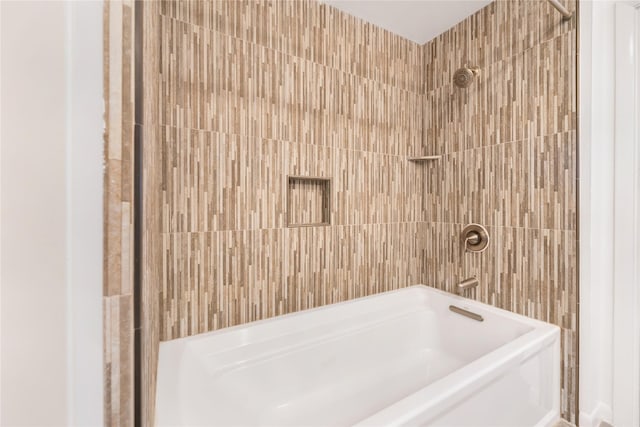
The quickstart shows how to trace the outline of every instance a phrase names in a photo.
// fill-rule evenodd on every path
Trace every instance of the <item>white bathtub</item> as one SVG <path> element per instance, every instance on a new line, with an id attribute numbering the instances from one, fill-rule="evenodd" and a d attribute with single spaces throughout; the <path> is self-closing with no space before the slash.
<path id="1" fill-rule="evenodd" d="M 560 384 L 560 328 L 423 286 L 408 288 L 186 338 L 160 343 L 157 390 L 156 423 L 162 426 L 233 426 L 343 426 L 352 425 L 373 426 L 414 425 L 449 426 L 550 426 L 559 418 Z M 482 322 L 451 311 L 451 304 L 484 317 Z"/>

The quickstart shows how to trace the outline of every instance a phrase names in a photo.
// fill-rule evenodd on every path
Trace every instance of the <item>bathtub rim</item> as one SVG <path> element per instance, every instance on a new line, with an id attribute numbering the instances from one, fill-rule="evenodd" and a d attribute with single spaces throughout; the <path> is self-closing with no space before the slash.
<path id="1" fill-rule="evenodd" d="M 180 371 L 163 374 L 161 381 L 160 370 L 163 365 L 170 365 L 181 358 L 182 354 L 190 348 L 190 343 L 213 338 L 217 336 L 293 318 L 377 299 L 383 300 L 385 296 L 394 293 L 416 293 L 427 298 L 429 294 L 435 294 L 445 298 L 444 302 L 481 314 L 492 313 L 506 318 L 516 323 L 530 327 L 531 329 L 514 339 L 505 343 L 428 385 L 360 420 L 354 425 L 397 425 L 406 423 L 425 411 L 433 410 L 435 415 L 442 412 L 468 394 L 461 394 L 459 389 L 477 390 L 499 377 L 504 372 L 533 356 L 543 348 L 560 342 L 560 330 L 558 326 L 453 294 L 423 284 L 419 284 L 349 300 L 250 322 L 160 343 L 157 389 Z M 546 415 L 552 420 L 559 418 L 560 404 L 560 361 L 558 352 L 554 366 L 554 375 L 557 379 L 553 400 L 554 404 L 553 413 Z M 161 394 L 156 389 L 156 421 L 162 411 Z M 474 372 L 482 372 L 482 375 L 470 375 Z M 476 320 L 466 319 L 472 323 Z"/>
<path id="2" fill-rule="evenodd" d="M 417 284 L 401 288 L 385 291 L 370 295 L 350 299 L 343 301 L 297 311 L 248 322 L 211 331 L 202 332 L 197 334 L 165 341 L 160 341 L 160 349 L 191 341 L 207 338 L 278 321 L 302 316 L 307 314 L 319 312 L 333 308 L 342 307 L 360 302 L 382 298 L 386 295 L 394 293 L 422 292 L 433 293 L 455 300 L 459 307 L 472 311 L 482 311 L 496 313 L 516 322 L 525 324 L 535 329 L 540 328 L 559 327 L 550 323 L 516 313 L 478 301 L 422 284 Z"/>

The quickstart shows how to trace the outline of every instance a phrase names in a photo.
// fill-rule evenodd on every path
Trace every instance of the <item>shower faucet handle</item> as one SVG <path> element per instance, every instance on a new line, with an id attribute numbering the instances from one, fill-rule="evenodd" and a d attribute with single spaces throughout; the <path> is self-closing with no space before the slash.
<path id="1" fill-rule="evenodd" d="M 464 250 L 468 252 L 483 252 L 489 246 L 489 234 L 486 228 L 480 224 L 472 223 L 463 228 L 461 235 L 461 240 Z"/>
<path id="2" fill-rule="evenodd" d="M 478 232 L 472 230 L 466 235 L 465 239 L 465 243 L 467 243 L 471 245 L 475 245 L 479 244 L 482 238 Z"/>

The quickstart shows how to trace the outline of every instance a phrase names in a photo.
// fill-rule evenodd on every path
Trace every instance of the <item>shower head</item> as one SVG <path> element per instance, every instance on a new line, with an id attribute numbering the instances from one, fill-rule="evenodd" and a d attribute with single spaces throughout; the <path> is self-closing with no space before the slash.
<path id="1" fill-rule="evenodd" d="M 466 65 L 455 72 L 453 77 L 453 81 L 456 86 L 461 88 L 465 88 L 469 87 L 480 70 L 479 67 L 472 67 Z"/>

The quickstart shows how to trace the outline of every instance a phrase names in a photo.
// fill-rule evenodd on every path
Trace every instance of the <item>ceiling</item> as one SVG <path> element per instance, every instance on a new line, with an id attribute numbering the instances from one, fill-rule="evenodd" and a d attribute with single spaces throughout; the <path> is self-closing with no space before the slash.
<path id="1" fill-rule="evenodd" d="M 424 44 L 429 41 L 490 3 L 492 0 L 320 0 L 325 3 L 394 33 L 420 44 Z"/>

